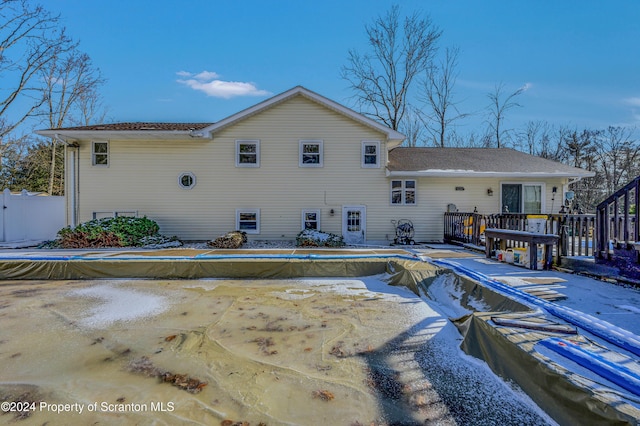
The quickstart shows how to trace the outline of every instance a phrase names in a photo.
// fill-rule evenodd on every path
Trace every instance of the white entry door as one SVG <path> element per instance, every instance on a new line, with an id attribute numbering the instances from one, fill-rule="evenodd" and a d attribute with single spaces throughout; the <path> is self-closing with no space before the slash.
<path id="1" fill-rule="evenodd" d="M 364 244 L 365 240 L 366 224 L 366 206 L 343 206 L 342 225 L 342 234 L 346 244 Z"/>

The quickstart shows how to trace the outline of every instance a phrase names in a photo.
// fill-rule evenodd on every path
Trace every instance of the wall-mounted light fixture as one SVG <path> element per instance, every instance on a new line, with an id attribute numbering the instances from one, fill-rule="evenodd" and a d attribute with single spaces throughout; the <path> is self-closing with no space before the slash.
<path id="1" fill-rule="evenodd" d="M 330 213 L 330 216 L 334 216 L 335 212 L 334 209 L 331 209 L 329 213 Z"/>
<path id="2" fill-rule="evenodd" d="M 487 195 L 489 196 L 493 196 L 493 190 L 492 188 L 488 188 L 487 191 Z"/>
<path id="3" fill-rule="evenodd" d="M 456 186 L 455 189 L 457 191 L 463 191 L 466 189 L 462 186 Z"/>

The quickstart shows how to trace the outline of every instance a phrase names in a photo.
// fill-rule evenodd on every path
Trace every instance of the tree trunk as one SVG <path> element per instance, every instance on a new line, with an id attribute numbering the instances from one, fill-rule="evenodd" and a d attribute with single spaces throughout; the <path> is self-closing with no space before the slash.
<path id="1" fill-rule="evenodd" d="M 52 138 L 51 162 L 50 167 L 50 172 L 48 190 L 48 195 L 53 195 L 55 175 L 56 163 L 57 140 L 54 138 Z"/>

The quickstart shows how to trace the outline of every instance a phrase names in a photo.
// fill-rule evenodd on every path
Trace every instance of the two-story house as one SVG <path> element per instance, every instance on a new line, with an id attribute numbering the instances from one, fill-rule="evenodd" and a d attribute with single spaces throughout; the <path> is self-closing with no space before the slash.
<path id="1" fill-rule="evenodd" d="M 175 235 L 184 240 L 208 240 L 231 230 L 244 230 L 251 239 L 293 239 L 305 227 L 342 235 L 350 244 L 387 244 L 395 238 L 394 220 L 407 219 L 414 223 L 416 241 L 441 241 L 443 232 L 443 214 L 452 203 L 461 211 L 499 212 L 507 203 L 512 211 L 543 213 L 559 210 L 569 181 L 592 175 L 582 170 L 508 149 L 402 148 L 404 135 L 318 94 L 299 86 L 215 123 L 121 123 L 43 130 L 37 134 L 56 138 L 66 145 L 66 191 L 68 224 L 73 225 L 98 217 L 121 215 L 146 216 L 158 222 L 164 235 Z"/>

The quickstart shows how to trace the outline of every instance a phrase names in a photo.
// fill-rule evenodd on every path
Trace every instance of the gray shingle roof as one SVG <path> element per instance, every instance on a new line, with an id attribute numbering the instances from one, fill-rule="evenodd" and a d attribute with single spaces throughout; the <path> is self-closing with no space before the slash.
<path id="1" fill-rule="evenodd" d="M 514 176 L 544 175 L 562 177 L 582 177 L 593 176 L 592 172 L 570 166 L 554 161 L 531 155 L 508 148 L 444 148 L 422 147 L 413 148 L 399 147 L 389 151 L 389 162 L 387 168 L 391 175 L 398 175 L 405 174 L 431 176 Z"/>
<path id="2" fill-rule="evenodd" d="M 51 130 L 96 131 L 94 130 L 113 131 L 180 131 L 199 130 L 208 127 L 214 123 L 186 123 L 142 122 L 123 122 L 125 123 L 101 124 L 82 126 L 69 127 L 58 129 L 49 129 Z"/>

